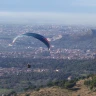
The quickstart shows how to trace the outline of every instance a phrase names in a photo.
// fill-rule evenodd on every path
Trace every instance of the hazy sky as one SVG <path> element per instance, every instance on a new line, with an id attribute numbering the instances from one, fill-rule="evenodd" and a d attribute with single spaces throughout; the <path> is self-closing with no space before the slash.
<path id="1" fill-rule="evenodd" d="M 0 22 L 3 23 L 54 23 L 59 24 L 57 23 L 66 24 L 85 24 L 96 25 L 96 0 L 0 0 Z"/>

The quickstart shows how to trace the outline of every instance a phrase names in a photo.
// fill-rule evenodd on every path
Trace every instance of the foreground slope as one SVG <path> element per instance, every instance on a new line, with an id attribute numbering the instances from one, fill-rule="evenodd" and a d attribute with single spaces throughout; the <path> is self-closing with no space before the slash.
<path id="1" fill-rule="evenodd" d="M 49 88 L 45 88 L 38 90 L 40 91 L 36 91 L 30 92 L 32 91 L 21 94 L 17 95 L 19 96 L 28 96 L 26 95 L 33 96 L 70 96 L 70 92 L 68 92 L 69 90 L 62 89 L 57 87 L 53 87 Z"/>
<path id="2" fill-rule="evenodd" d="M 38 91 L 31 91 L 20 94 L 17 95 L 19 96 L 96 96 L 96 92 L 89 89 L 89 87 L 85 86 L 84 83 L 85 80 L 79 80 L 73 88 L 69 90 L 58 87 L 43 88 L 42 88 Z"/>
<path id="3" fill-rule="evenodd" d="M 90 89 L 90 88 L 84 85 L 84 81 L 86 80 L 81 80 L 76 83 L 76 86 L 74 86 L 74 88 L 78 88 L 78 90 L 76 91 L 72 91 L 72 95 L 69 96 L 96 96 L 96 92 L 95 92 L 91 90 Z"/>

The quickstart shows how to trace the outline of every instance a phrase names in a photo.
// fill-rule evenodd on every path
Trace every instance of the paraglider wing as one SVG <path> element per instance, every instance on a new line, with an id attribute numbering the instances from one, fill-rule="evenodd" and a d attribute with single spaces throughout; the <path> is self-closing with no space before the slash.
<path id="1" fill-rule="evenodd" d="M 20 35 L 19 35 L 13 39 L 12 44 L 20 37 L 27 36 L 31 36 L 43 42 L 48 48 L 49 51 L 50 49 L 50 44 L 48 40 L 46 40 L 48 39 L 43 36 L 36 33 L 25 33 Z"/>
<path id="2" fill-rule="evenodd" d="M 48 48 L 49 49 L 50 49 L 50 45 L 48 40 L 46 40 L 48 39 L 43 36 L 36 33 L 25 33 L 21 35 L 31 36 L 43 42 Z"/>
<path id="3" fill-rule="evenodd" d="M 12 44 L 20 37 L 22 37 L 22 35 L 19 35 L 17 36 L 13 39 Z"/>

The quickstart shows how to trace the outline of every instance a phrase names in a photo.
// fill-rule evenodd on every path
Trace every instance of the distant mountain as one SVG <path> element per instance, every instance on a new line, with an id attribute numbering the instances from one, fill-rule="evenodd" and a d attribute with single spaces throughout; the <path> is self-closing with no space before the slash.
<path id="1" fill-rule="evenodd" d="M 58 39 L 54 41 L 51 41 L 52 45 L 54 45 L 56 49 L 57 48 L 74 48 L 87 49 L 92 49 L 96 48 L 96 36 L 95 34 L 94 36 L 95 32 L 91 31 L 85 34 L 75 34 L 69 35 L 71 34 L 66 35 L 62 35 L 62 38 Z"/>

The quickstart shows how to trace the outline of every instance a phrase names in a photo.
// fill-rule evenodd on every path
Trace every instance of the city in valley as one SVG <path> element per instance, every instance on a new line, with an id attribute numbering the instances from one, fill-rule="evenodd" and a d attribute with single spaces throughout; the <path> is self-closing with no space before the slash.
<path id="1" fill-rule="evenodd" d="M 94 59 L 95 57 L 96 52 L 96 48 L 95 47 L 96 45 L 93 41 L 92 43 L 92 39 L 89 41 L 87 40 L 91 38 L 96 39 L 90 35 L 96 35 L 96 32 L 94 32 L 91 30 L 95 27 L 89 26 L 73 26 L 55 25 L 0 25 L 0 58 L 10 58 L 8 57 L 15 58 L 19 57 L 26 58 L 45 58 L 62 59 L 90 59 L 88 58 Z M 31 37 L 24 37 L 18 38 L 16 42 L 12 45 L 12 40 L 17 36 L 24 33 L 28 33 L 27 32 L 37 33 L 43 35 L 47 38 L 50 43 L 51 47 L 49 52 L 49 50 L 47 50 L 47 48 L 43 43 L 38 40 Z M 87 45 L 83 44 L 87 42 Z"/>
<path id="2" fill-rule="evenodd" d="M 9 24 L 11 25 L 0 25 L 0 59 L 12 58 L 13 59 L 18 58 L 22 58 L 27 59 L 25 58 L 40 59 L 54 59 L 75 60 L 82 60 L 95 59 L 96 57 L 96 46 L 95 42 L 94 42 L 96 38 L 95 39 L 96 32 L 94 27 L 90 26 L 85 26 L 81 25 L 76 26 L 54 25 L 17 25 L 13 25 Z M 12 44 L 13 39 L 17 36 L 27 32 L 37 33 L 46 37 L 50 43 L 51 47 L 49 51 L 48 49 L 43 43 L 36 39 L 31 37 L 26 37 L 28 36 L 18 38 L 14 44 Z M 18 74 L 18 72 L 22 72 L 23 69 L 15 68 L 14 67 L 10 68 L 2 68 L 2 66 L 1 65 L 0 72 L 0 76 L 1 76 L 6 73 L 13 73 L 11 72 Z M 35 68 L 37 69 L 32 70 L 34 69 L 26 70 L 26 72 L 34 71 L 32 72 L 39 72 L 50 71 L 49 69 Z M 59 69 L 53 69 L 57 72 L 61 70 Z"/>

